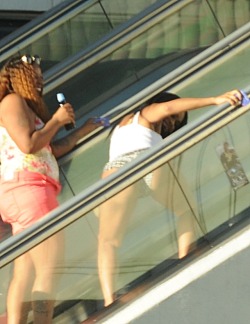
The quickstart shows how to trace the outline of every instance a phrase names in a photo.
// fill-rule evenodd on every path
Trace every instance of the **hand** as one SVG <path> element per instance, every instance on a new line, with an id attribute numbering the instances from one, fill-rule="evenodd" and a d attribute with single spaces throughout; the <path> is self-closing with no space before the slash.
<path id="1" fill-rule="evenodd" d="M 97 121 L 100 119 L 93 118 L 89 118 L 84 124 L 78 127 L 71 132 L 66 136 L 58 140 L 52 144 L 51 145 L 54 154 L 56 158 L 58 158 L 67 153 L 76 145 L 78 141 L 93 131 L 97 128 L 101 126 L 103 126 L 104 121 L 103 120 Z M 58 115 L 59 113 L 60 107 L 58 110 Z M 52 117 L 56 116 L 57 118 L 56 114 Z"/>
<path id="2" fill-rule="evenodd" d="M 75 116 L 73 108 L 70 103 L 65 103 L 65 104 L 59 107 L 57 111 L 56 111 L 52 117 L 53 119 L 57 119 L 58 123 L 63 126 L 63 125 L 71 123 L 75 124 Z"/>
<path id="3" fill-rule="evenodd" d="M 242 99 L 242 95 L 240 91 L 238 90 L 233 90 L 229 92 L 227 92 L 219 96 L 215 97 L 215 104 L 218 105 L 225 103 L 227 103 L 227 102 L 231 105 L 236 105 L 240 103 Z"/>
<path id="4" fill-rule="evenodd" d="M 79 138 L 83 137 L 84 136 L 93 131 L 101 126 L 103 126 L 103 121 L 99 121 L 97 122 L 95 117 L 91 118 L 89 118 L 82 126 L 78 127 L 79 133 Z"/>

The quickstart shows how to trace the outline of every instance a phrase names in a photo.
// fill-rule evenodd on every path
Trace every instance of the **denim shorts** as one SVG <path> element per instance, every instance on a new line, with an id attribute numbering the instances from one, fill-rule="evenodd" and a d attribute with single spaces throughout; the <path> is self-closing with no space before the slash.
<path id="1" fill-rule="evenodd" d="M 2 219 L 5 222 L 11 224 L 12 228 L 12 233 L 15 234 L 30 226 L 38 220 L 57 207 L 58 207 L 57 197 L 61 189 L 60 183 L 50 177 L 34 172 L 23 171 L 19 172 L 16 172 L 11 179 L 5 179 L 2 177 L 0 184 L 0 211 Z"/>
<path id="2" fill-rule="evenodd" d="M 144 149 L 145 150 L 140 150 L 125 154 L 118 157 L 114 160 L 107 163 L 104 167 L 104 171 L 107 171 L 114 168 L 120 168 L 122 167 L 133 160 L 140 154 L 146 150 Z M 139 179 L 138 186 L 138 191 L 139 197 L 147 196 L 151 194 L 152 180 L 152 173 L 149 173 L 140 180 Z"/>

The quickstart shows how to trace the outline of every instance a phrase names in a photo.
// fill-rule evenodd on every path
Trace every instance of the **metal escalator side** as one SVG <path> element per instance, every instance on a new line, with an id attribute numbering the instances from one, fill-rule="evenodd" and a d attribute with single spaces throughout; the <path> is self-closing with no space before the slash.
<path id="1" fill-rule="evenodd" d="M 185 182 L 189 184 L 188 192 L 192 192 L 198 205 L 195 221 L 198 233 L 197 239 L 200 244 L 211 242 L 223 232 L 229 230 L 239 221 L 245 218 L 248 208 L 249 185 L 243 175 L 236 172 L 236 178 L 229 170 L 225 170 L 220 159 L 220 155 L 226 142 L 235 150 L 240 160 L 247 179 L 249 178 L 247 150 L 248 145 L 249 119 L 247 113 L 233 122 L 225 122 L 225 126 L 211 135 L 207 129 L 212 121 L 217 119 L 221 128 L 221 119 L 224 115 L 224 110 L 221 111 L 221 117 L 217 116 L 217 110 L 213 115 L 209 108 L 210 117 L 205 116 L 203 111 L 195 111 L 190 114 L 190 120 L 195 122 L 191 128 L 184 132 L 192 136 L 202 129 L 206 132 L 204 139 L 199 143 L 196 137 L 194 148 L 184 152 L 177 157 L 172 159 L 168 167 L 170 174 L 171 191 L 169 205 L 172 206 L 174 196 L 179 201 L 183 201 L 183 206 L 187 206 L 186 191 L 182 189 Z M 121 248 L 121 260 L 117 286 L 118 296 L 126 295 L 120 298 L 121 304 L 139 293 L 143 286 L 147 286 L 146 280 L 152 276 L 170 267 L 170 273 L 173 266 L 180 263 L 170 259 L 177 257 L 176 221 L 175 213 L 171 213 L 171 209 L 162 211 L 154 202 L 142 199 L 126 234 L 126 241 Z M 202 93 L 208 94 L 222 92 L 234 87 L 249 90 L 249 73 L 243 68 L 247 65 L 249 54 L 249 39 L 242 36 L 238 37 L 239 43 L 233 41 L 230 46 L 230 50 L 226 51 L 221 55 L 211 55 L 215 58 L 208 63 L 204 60 L 204 65 L 200 64 L 186 74 L 192 77 L 186 80 L 179 77 L 172 83 L 171 91 L 176 92 L 182 96 L 198 96 Z M 94 147 L 87 147 L 85 153 L 81 154 L 74 159 L 74 164 L 71 169 L 71 163 L 62 163 L 62 167 L 75 193 L 79 192 L 82 188 L 74 172 L 77 167 L 87 183 L 90 178 L 99 178 L 100 172 L 104 163 L 99 157 L 107 156 L 108 148 L 108 140 L 105 136 L 101 142 Z M 84 307 L 86 319 L 90 313 L 101 310 L 101 316 L 93 316 L 94 321 L 103 317 L 102 302 L 98 282 L 93 290 L 99 293 L 95 296 L 91 295 L 87 302 L 80 301 L 75 308 Z M 151 93 L 167 84 L 165 77 L 146 89 Z M 151 231 L 157 219 L 159 227 L 158 232 Z M 147 246 L 144 256 L 140 249 L 144 244 Z M 153 160 L 159 157 L 155 152 L 150 156 Z M 181 139 L 180 143 L 188 145 L 185 137 Z M 134 289 L 140 283 L 139 288 L 127 295 L 127 292 Z M 242 136 L 246 139 L 246 143 L 242 144 Z M 178 146 L 178 139 L 174 138 L 174 143 Z M 183 207 L 190 211 L 186 215 L 191 212 L 193 208 Z M 90 229 L 99 227 L 96 223 Z M 171 150 L 171 142 L 167 147 Z M 98 235 L 98 230 L 96 229 L 94 234 Z M 84 291 L 88 291 L 89 287 L 85 287 Z M 213 47 L 219 49 L 219 44 Z M 136 253 L 131 256 L 130 251 Z M 146 166 L 145 158 L 143 162 Z M 110 311 L 115 309 L 115 305 Z M 209 244 L 205 246 L 209 248 Z M 145 281 L 145 285 L 141 282 Z"/>
<path id="2" fill-rule="evenodd" d="M 249 10 L 238 0 L 234 7 L 226 1 L 221 1 L 217 6 L 207 1 L 152 1 L 149 6 L 148 1 L 138 4 L 122 1 L 114 3 L 110 1 L 70 1 L 58 6 L 8 39 L 4 43 L 0 43 L 2 60 L 15 53 L 17 48 L 19 52 L 39 53 L 43 58 L 43 69 L 48 71 L 45 76 L 47 100 L 52 112 L 55 105 L 55 92 L 64 91 L 68 99 L 73 103 L 77 112 L 77 118 L 87 114 L 91 110 L 101 113 L 107 113 L 110 107 L 110 98 L 117 105 L 120 97 L 131 96 L 125 89 L 135 86 L 140 90 L 148 84 L 150 78 L 144 77 L 155 71 L 154 79 L 158 78 L 172 70 L 204 49 L 218 41 L 249 21 L 247 15 Z M 224 9 L 227 5 L 226 16 Z M 124 44 L 122 49 L 117 48 Z M 118 92 L 117 98 L 113 99 Z M 115 39 L 115 46 L 112 45 Z"/>
<path id="3" fill-rule="evenodd" d="M 11 56 L 17 54 L 17 50 L 22 53 L 38 53 L 44 60 L 44 70 L 47 69 L 61 61 L 94 43 L 139 13 L 157 2 L 156 0 L 146 1 L 142 1 L 135 3 L 129 0 L 125 2 L 120 0 L 116 1 L 110 0 L 76 0 L 72 1 L 66 1 L 54 7 L 40 16 L 5 38 L 0 42 L 1 54 L 0 62 L 4 62 Z M 165 7 L 169 6 L 173 1 L 165 1 Z"/>
<path id="4" fill-rule="evenodd" d="M 163 85 L 169 85 L 169 90 L 183 94 L 193 93 L 196 97 L 200 94 L 203 87 L 200 81 L 202 77 L 205 83 L 211 82 L 211 91 L 214 84 L 216 91 L 218 91 L 216 82 L 220 74 L 225 82 L 225 77 L 221 71 L 227 71 L 230 75 L 234 75 L 234 79 L 227 79 L 227 88 L 233 88 L 234 84 L 239 88 L 245 89 L 248 83 L 248 75 L 242 73 L 249 57 L 249 27 L 245 26 L 240 33 L 236 32 L 230 40 L 221 46 L 223 49 L 226 45 L 230 50 L 217 57 L 215 51 L 221 51 L 221 47 L 216 44 L 199 58 L 192 63 L 189 71 L 188 66 L 174 74 L 175 82 L 171 84 L 173 75 L 166 76 L 156 82 L 146 89 L 148 97 L 157 90 L 161 92 Z M 76 195 L 80 192 L 96 182 L 99 178 L 99 173 L 102 169 L 101 166 L 93 166 L 92 160 L 95 160 L 95 156 L 90 156 L 90 163 L 86 166 L 90 167 L 90 173 L 98 177 L 89 181 L 85 177 L 86 185 L 79 187 L 75 187 L 74 180 L 71 176 L 70 171 L 67 175 L 67 163 L 79 158 L 79 162 L 77 162 L 73 169 L 87 169 L 83 163 L 84 159 L 90 154 L 89 148 L 102 156 L 104 152 L 108 152 L 106 146 L 103 151 L 99 148 L 109 144 L 107 137 L 109 130 L 104 130 L 99 137 L 94 136 L 88 143 L 88 140 L 75 152 L 66 156 L 59 161 L 62 170 L 61 175 L 65 180 L 65 186 L 70 183 L 71 190 L 65 190 L 62 195 L 61 202 L 65 202 L 67 198 L 71 198 L 71 194 Z M 136 103 L 141 104 L 143 95 L 138 93 L 135 97 L 132 109 L 137 109 Z M 190 121 L 200 116 L 199 111 L 190 113 Z M 210 62 L 206 61 L 207 56 L 212 56 L 219 60 L 219 65 L 215 59 Z M 100 160 L 102 166 L 105 161 L 97 158 L 96 161 Z M 192 78 L 187 83 L 185 79 L 191 76 Z M 236 65 L 238 73 L 234 73 Z M 193 68 L 198 64 L 197 71 Z M 83 153 L 83 159 L 79 156 Z M 201 61 L 205 62 L 203 67 Z M 77 177 L 82 176 L 79 173 Z M 130 111 L 128 109 L 125 114 Z M 219 86 L 222 87 L 222 82 Z M 77 166 L 79 163 L 81 167 Z M 79 184 L 80 181 L 75 182 Z M 93 147 L 97 144 L 96 148 Z M 208 68 L 208 62 L 210 65 Z"/>
<path id="5" fill-rule="evenodd" d="M 169 161 L 159 167 L 169 171 L 167 196 L 168 200 L 167 206 L 162 215 L 155 202 L 148 202 L 149 198 L 137 203 L 141 205 L 131 218 L 124 242 L 125 247 L 121 247 L 119 269 L 117 281 L 121 285 L 117 293 L 118 298 L 116 302 L 106 309 L 100 308 L 82 323 L 124 323 L 150 322 L 153 318 L 161 323 L 165 323 L 165 316 L 170 315 L 173 323 L 173 318 L 183 317 L 171 312 L 171 306 L 178 310 L 180 301 L 173 298 L 176 293 L 185 300 L 186 295 L 178 292 L 188 285 L 228 259 L 229 259 L 250 244 L 246 236 L 249 231 L 249 203 L 248 199 L 250 191 L 249 144 L 249 114 L 250 104 L 233 111 L 224 111 L 221 116 L 209 119 L 204 123 L 200 120 L 195 122 L 187 137 L 176 139 L 174 145 L 167 146 Z M 193 249 L 188 256 L 183 259 L 178 259 L 178 226 L 179 216 L 188 218 L 189 212 L 192 216 L 195 226 L 196 240 Z M 245 227 L 247 232 L 238 239 L 240 246 L 235 243 L 229 244 L 231 236 L 237 242 L 237 233 L 244 232 Z M 168 313 L 164 311 L 164 299 L 171 299 L 167 304 Z M 243 144 L 239 136 L 240 131 L 247 142 Z M 151 159 L 156 160 L 159 156 L 155 151 L 156 157 L 152 154 Z M 155 163 L 156 169 L 152 172 L 157 172 L 159 163 Z M 238 315 L 242 310 L 235 305 L 237 311 Z M 203 308 L 203 314 L 198 312 L 201 317 L 206 313 Z M 144 253 L 140 247 L 145 246 Z M 211 290 L 209 297 L 204 300 L 211 299 Z M 164 149 L 160 155 L 164 157 Z M 149 161 L 145 157 L 144 164 Z M 191 314 L 189 318 L 197 318 Z M 139 219 L 141 222 L 138 229 Z M 224 248 L 226 244 L 230 246 Z"/>
<path id="6" fill-rule="evenodd" d="M 56 312 L 58 320 L 63 316 L 67 322 L 77 323 L 87 318 L 90 312 L 102 307 L 96 268 L 96 254 L 98 223 L 95 207 L 116 192 L 116 183 L 121 177 L 102 182 L 102 190 L 97 182 L 97 186 L 93 185 L 99 177 L 107 150 L 108 141 L 106 137 L 95 147 L 90 146 L 76 154 L 71 162 L 66 159 L 62 160 L 61 167 L 65 176 L 65 184 L 61 199 L 63 208 L 58 215 L 52 214 L 50 220 L 40 224 L 24 234 L 1 244 L 1 265 L 5 264 L 24 251 L 61 228 L 70 225 L 65 230 L 69 245 L 73 244 L 73 249 L 68 251 L 66 264 L 59 265 L 55 272 L 55 277 L 63 273 L 65 280 L 61 283 Z M 190 178 L 188 182 L 198 202 L 198 212 L 199 218 L 195 220 L 199 231 L 205 231 L 207 237 L 218 230 L 217 225 L 227 229 L 228 219 L 235 221 L 235 212 L 243 214 L 247 207 L 248 185 L 237 188 L 236 192 L 242 194 L 234 200 L 234 192 L 228 177 L 224 171 L 218 155 L 226 139 L 236 151 L 241 160 L 245 172 L 248 176 L 247 162 L 248 130 L 248 113 L 236 123 L 227 123 L 215 137 L 213 141 L 207 139 L 210 118 L 220 121 L 216 110 L 213 116 L 204 116 L 184 130 L 189 136 L 193 135 L 195 139 L 192 145 L 199 144 L 195 135 L 201 130 L 205 131 L 205 139 L 196 149 L 181 153 L 181 157 L 173 155 L 168 157 L 174 161 L 167 165 L 170 175 L 171 191 L 172 195 L 183 201 L 183 213 L 188 214 L 193 213 L 182 189 L 184 177 L 178 178 L 181 163 L 181 171 Z M 121 265 L 122 275 L 118 282 L 118 291 L 120 295 L 146 278 L 163 259 L 175 257 L 177 247 L 174 211 L 156 207 L 154 202 L 148 200 L 149 206 L 141 202 L 133 223 L 128 230 L 126 241 L 121 250 L 122 261 Z M 232 48 L 228 53 L 228 57 L 224 54 L 214 65 L 192 77 L 189 83 L 176 84 L 172 91 L 177 92 L 183 95 L 191 93 L 197 96 L 205 92 L 203 84 L 208 85 L 207 93 L 222 91 L 235 87 L 246 89 L 249 78 L 244 68 L 248 62 L 249 52 L 249 41 L 239 47 Z M 145 168 L 145 174 L 162 165 L 163 161 L 157 160 L 168 152 L 162 150 L 143 157 L 141 163 Z M 174 147 L 185 143 L 185 148 L 189 147 L 183 132 L 172 137 L 166 144 L 170 152 Z M 138 169 L 137 161 L 135 168 L 125 172 L 124 187 L 137 180 L 136 175 Z M 6 266 L 3 270 L 1 277 L 7 279 L 4 283 L 4 289 L 7 289 L 10 267 Z M 226 189 L 226 193 L 220 192 L 217 180 L 217 173 Z M 63 315 L 60 311 L 62 304 L 64 309 L 69 306 L 70 311 Z M 79 308 L 84 310 L 78 319 L 76 313 Z M 147 250 L 146 255 L 141 252 L 140 248 L 144 248 L 144 242 Z M 216 214 L 222 202 L 222 207 L 219 213 L 218 224 Z M 154 223 L 155 217 L 157 229 L 154 236 Z M 158 85 L 161 89 L 164 80 L 160 80 Z M 72 196 L 72 192 L 79 195 L 67 201 Z M 198 116 L 194 114 L 190 120 L 195 120 Z M 86 187 L 90 187 L 90 191 L 85 192 Z M 225 70 L 229 76 L 235 76 L 230 78 L 225 75 Z M 220 112 L 224 117 L 224 108 Z M 58 227 L 53 227 L 58 220 Z M 242 142 L 242 136 L 247 139 Z M 79 219 L 85 213 L 86 217 Z M 203 236 L 197 236 L 203 241 Z M 66 216 L 69 211 L 70 219 Z M 214 192 L 218 188 L 218 195 Z M 64 303 L 65 299 L 71 303 Z M 83 206 L 88 208 L 81 210 Z M 84 180 L 81 184 L 80 178 Z M 136 253 L 131 255 L 131 251 Z M 236 110 L 240 112 L 245 110 Z"/>
<path id="7" fill-rule="evenodd" d="M 247 28 L 243 28 L 237 31 L 226 39 L 206 50 L 191 61 L 159 79 L 135 94 L 110 111 L 112 117 L 111 121 L 114 124 L 123 116 L 130 112 L 139 108 L 147 100 L 152 96 L 157 93 L 165 90 L 176 93 L 182 97 L 195 97 L 216 95 L 235 88 L 242 89 L 247 89 L 249 76 L 245 68 L 248 62 L 250 43 L 249 44 L 250 23 Z M 64 190 L 61 197 L 62 202 L 77 194 L 99 180 L 104 164 L 108 160 L 109 142 L 109 136 L 112 126 L 109 128 L 102 128 L 98 129 L 85 139 L 79 142 L 79 146 L 76 150 L 59 160 Z M 189 112 L 189 122 L 201 117 L 210 107 Z M 79 177 L 84 178 L 83 182 L 78 181 Z M 230 77 L 232 74 L 234 78 Z"/>
<path id="8" fill-rule="evenodd" d="M 45 91 L 47 101 L 52 108 L 55 101 L 55 93 L 63 91 L 75 107 L 77 119 L 85 119 L 91 115 L 109 115 L 112 109 L 146 87 L 153 82 L 178 68 L 212 45 L 225 38 L 235 30 L 235 28 L 227 28 L 222 17 L 222 4 L 228 7 L 228 2 L 220 2 L 219 6 L 214 7 L 209 6 L 207 1 L 178 1 L 169 7 L 159 6 L 160 9 L 143 21 L 139 20 L 137 24 L 130 25 L 131 21 L 128 21 L 125 29 L 113 35 L 104 43 L 104 38 L 90 50 L 90 47 L 78 53 L 46 72 L 45 76 L 46 84 Z"/>
<path id="9" fill-rule="evenodd" d="M 172 75 L 169 77 L 163 78 L 157 82 L 147 89 L 149 95 L 157 88 L 162 88 L 162 84 L 169 84 L 170 87 L 170 82 Z M 243 32 L 238 33 L 237 31 L 232 39 L 242 38 L 244 42 L 243 35 L 246 33 L 245 37 L 248 39 L 249 28 L 246 25 L 246 28 L 243 28 Z M 240 55 L 242 56 L 240 62 L 243 67 L 239 66 L 238 71 L 242 71 L 245 64 L 246 58 L 248 52 L 243 49 L 243 53 Z M 233 74 L 237 80 L 242 82 L 241 87 L 245 87 L 246 83 L 245 79 L 240 73 L 237 75 Z M 184 81 L 184 88 L 186 92 L 194 92 L 193 88 L 192 90 L 192 84 L 186 85 Z M 203 56 L 198 61 L 204 60 L 207 55 L 216 55 L 211 48 L 211 53 L 210 51 Z M 235 66 L 234 61 L 232 64 L 230 59 L 228 64 L 224 56 L 220 59 L 223 60 L 226 65 Z M 185 70 L 182 70 L 178 73 L 183 74 L 185 79 L 188 75 L 188 70 L 186 67 Z M 68 163 L 66 162 L 73 157 L 69 154 L 69 158 L 63 159 L 61 164 Z M 238 55 L 240 50 L 236 46 L 235 50 L 232 46 L 232 51 L 234 54 L 236 50 Z M 190 74 L 192 75 L 194 72 L 193 68 L 197 63 L 195 60 L 195 64 L 191 65 L 191 70 Z M 134 101 L 139 103 L 142 98 L 138 95 Z M 175 75 L 175 79 L 177 78 L 179 83 L 181 81 L 180 75 Z M 232 40 L 229 40 L 229 43 L 227 42 L 221 47 L 229 46 L 229 44 Z M 178 83 L 174 86 L 179 87 L 179 90 L 183 92 L 183 90 Z M 220 45 L 219 47 L 215 46 L 216 50 L 221 50 Z M 221 70 L 226 69 L 222 63 Z M 90 146 L 96 142 L 95 138 Z M 201 69 L 201 64 L 199 64 L 198 69 Z M 208 77 L 211 81 L 211 75 L 208 75 Z M 197 93 L 199 93 L 201 89 L 197 89 Z M 208 64 L 206 60 L 204 66 Z M 105 139 L 106 135 L 103 136 L 102 139 Z M 214 80 L 211 84 L 215 84 Z M 193 87 L 196 88 L 196 83 Z M 87 186 L 91 184 L 88 182 Z M 229 59 L 232 57 L 229 55 Z M 193 82 L 197 83 L 196 80 Z M 198 79 L 200 76 L 198 74 Z M 80 149 L 80 154 L 82 152 Z M 65 197 L 61 199 L 64 200 Z M 100 144 L 103 145 L 103 142 Z M 136 108 L 134 105 L 134 109 Z M 85 147 L 88 145 L 84 145 Z M 81 188 L 81 190 L 83 189 L 85 188 Z M 245 49 L 248 50 L 248 48 Z M 212 73 L 213 75 L 213 70 Z M 217 73 L 219 72 L 214 72 Z"/>
<path id="10" fill-rule="evenodd" d="M 53 323 L 79 323 L 88 319 L 91 312 L 101 311 L 94 321 L 101 320 L 103 316 L 139 296 L 147 287 L 151 277 L 155 279 L 155 275 L 170 268 L 177 271 L 181 262 L 177 257 L 178 245 L 176 226 L 179 217 L 191 218 L 194 224 L 194 252 L 204 247 L 210 249 L 214 238 L 229 230 L 233 225 L 245 218 L 248 210 L 249 184 L 246 180 L 249 176 L 248 149 L 250 140 L 247 136 L 249 130 L 248 121 L 250 106 L 236 108 L 223 106 L 219 113 L 210 118 L 212 113 L 206 115 L 206 124 L 201 120 L 194 121 L 184 129 L 170 137 L 167 141 L 145 153 L 110 177 L 97 183 L 62 205 L 37 224 L 12 238 L 1 243 L 1 278 L 5 278 L 2 289 L 7 289 L 8 279 L 11 274 L 9 262 L 14 258 L 59 230 L 63 230 L 66 237 L 67 249 L 64 262 L 58 265 L 54 272 L 55 278 L 60 279 Z M 102 296 L 99 286 L 97 267 L 96 268 L 98 225 L 97 210 L 98 206 L 127 188 L 133 186 L 149 172 L 155 173 L 164 170 L 168 177 L 166 197 L 166 206 L 159 204 L 156 200 L 149 197 L 141 197 L 130 219 L 122 245 L 119 250 L 119 270 L 116 277 L 116 291 L 119 301 L 103 313 Z M 231 149 L 236 150 L 245 179 L 238 168 L 231 177 L 223 166 L 221 158 L 225 142 L 229 142 Z M 238 136 L 239 128 L 245 140 Z M 235 177 L 237 187 L 231 181 Z"/>

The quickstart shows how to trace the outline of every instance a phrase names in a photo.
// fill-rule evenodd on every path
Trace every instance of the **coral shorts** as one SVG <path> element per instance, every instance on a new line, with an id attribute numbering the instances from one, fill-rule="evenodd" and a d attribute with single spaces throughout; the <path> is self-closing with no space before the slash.
<path id="1" fill-rule="evenodd" d="M 22 171 L 16 173 L 11 180 L 7 180 L 1 179 L 0 188 L 0 211 L 2 219 L 5 222 L 11 224 L 12 228 L 12 233 L 15 234 L 30 226 L 38 220 L 57 207 L 58 205 L 57 197 L 61 189 L 60 183 L 49 177 L 39 173 Z"/>

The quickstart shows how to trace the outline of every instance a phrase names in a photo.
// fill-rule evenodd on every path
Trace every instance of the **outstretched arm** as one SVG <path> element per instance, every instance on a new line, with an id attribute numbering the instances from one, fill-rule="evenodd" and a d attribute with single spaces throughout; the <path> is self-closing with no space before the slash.
<path id="1" fill-rule="evenodd" d="M 71 151 L 75 146 L 79 140 L 83 138 L 98 127 L 102 126 L 102 122 L 96 122 L 94 118 L 89 118 L 83 125 L 76 129 L 66 136 L 51 143 L 52 150 L 55 157 L 58 158 Z"/>
<path id="2" fill-rule="evenodd" d="M 146 107 L 142 111 L 142 116 L 146 119 L 151 123 L 158 122 L 171 115 L 187 111 L 205 107 L 212 105 L 220 105 L 226 103 L 233 105 L 235 105 L 239 103 L 242 97 L 241 91 L 237 90 L 234 90 L 215 97 L 199 98 L 181 98 L 161 103 L 154 103 Z"/>

